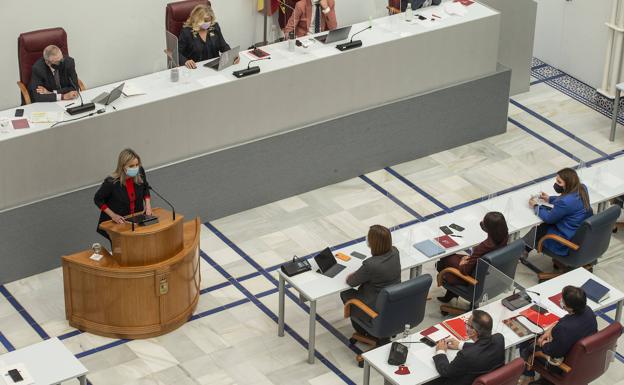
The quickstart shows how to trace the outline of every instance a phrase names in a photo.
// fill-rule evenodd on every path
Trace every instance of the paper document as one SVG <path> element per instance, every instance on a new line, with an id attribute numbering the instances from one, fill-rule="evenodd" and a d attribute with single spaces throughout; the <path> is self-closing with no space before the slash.
<path id="1" fill-rule="evenodd" d="M 142 95 L 146 94 L 142 89 L 135 85 L 131 83 L 126 82 L 124 85 L 122 93 L 127 97 L 132 96 Z"/>
<path id="2" fill-rule="evenodd" d="M 33 123 L 52 123 L 57 122 L 62 120 L 62 116 L 63 112 L 32 112 L 30 120 Z"/>

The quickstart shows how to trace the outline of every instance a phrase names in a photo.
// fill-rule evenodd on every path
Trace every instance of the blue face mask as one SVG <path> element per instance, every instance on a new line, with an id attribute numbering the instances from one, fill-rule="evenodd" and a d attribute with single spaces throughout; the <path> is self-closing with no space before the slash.
<path id="1" fill-rule="evenodd" d="M 126 175 L 129 177 L 135 177 L 138 175 L 139 171 L 139 167 L 138 166 L 136 167 L 128 167 L 126 171 Z"/>
<path id="2" fill-rule="evenodd" d="M 208 30 L 211 26 L 213 24 L 209 22 L 205 22 L 201 24 L 200 25 L 200 29 L 204 30 Z"/>

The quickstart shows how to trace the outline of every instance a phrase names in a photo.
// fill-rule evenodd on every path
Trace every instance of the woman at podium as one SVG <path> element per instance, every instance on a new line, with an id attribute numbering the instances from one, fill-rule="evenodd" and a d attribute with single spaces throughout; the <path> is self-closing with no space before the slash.
<path id="1" fill-rule="evenodd" d="M 110 240 L 108 234 L 99 228 L 99 224 L 112 219 L 116 223 L 125 223 L 124 216 L 144 211 L 146 215 L 152 215 L 149 188 L 144 169 L 141 165 L 141 160 L 138 154 L 131 149 L 124 149 L 119 155 L 116 170 L 104 180 L 94 197 L 94 203 L 100 210 L 100 214 L 97 232 Z"/>

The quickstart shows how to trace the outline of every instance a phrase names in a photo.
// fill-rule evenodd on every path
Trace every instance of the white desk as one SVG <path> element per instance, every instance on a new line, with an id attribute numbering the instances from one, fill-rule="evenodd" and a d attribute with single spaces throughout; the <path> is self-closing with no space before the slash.
<path id="1" fill-rule="evenodd" d="M 337 51 L 334 44 L 314 44 L 308 49 L 297 48 L 295 52 L 288 52 L 287 42 L 273 44 L 262 48 L 271 54 L 272 60 L 258 63 L 263 73 L 237 80 L 231 71 L 246 67 L 250 58 L 242 53 L 241 63 L 219 73 L 201 66 L 175 83 L 169 81 L 169 70 L 127 80 L 148 93 L 118 100 L 101 115 L 59 125 L 50 130 L 47 125 L 0 134 L 0 210 L 13 207 L 99 183 L 104 176 L 110 173 L 120 149 L 131 146 L 140 153 L 148 169 L 211 153 L 393 102 L 496 73 L 500 13 L 475 2 L 464 17 L 451 16 L 425 25 L 405 22 L 400 14 L 373 20 L 373 28 L 358 35 L 364 47 L 344 52 Z M 57 110 L 68 103 L 38 103 L 24 107 L 26 118 L 34 111 Z M 90 100 L 101 92 L 111 90 L 117 83 L 84 91 L 84 99 Z M 78 160 L 81 166 L 72 168 L 72 172 L 58 173 Z M 353 26 L 352 31 L 358 31 L 369 25 L 368 21 Z M 0 116 L 13 117 L 12 109 L 0 112 Z M 23 159 L 25 153 L 29 156 L 15 168 L 15 159 Z M 436 7 L 429 11 L 444 12 Z"/>
<path id="2" fill-rule="evenodd" d="M 86 385 L 86 375 L 88 371 L 82 364 L 64 345 L 59 339 L 55 337 L 5 354 L 0 356 L 0 366 L 2 367 L 20 363 L 24 364 L 28 372 L 36 385 L 46 385 L 59 384 L 63 382 L 77 377 L 81 385 Z"/>
<path id="3" fill-rule="evenodd" d="M 612 121 L 610 135 L 610 141 L 614 141 L 617 122 L 619 111 L 619 106 L 621 95 L 621 93 L 624 89 L 624 83 L 620 83 L 616 85 L 614 102 L 612 116 Z"/>
<path id="4" fill-rule="evenodd" d="M 423 344 L 408 344 L 409 352 L 406 364 L 412 372 L 408 375 L 396 375 L 397 366 L 388 365 L 387 360 L 391 344 L 387 344 L 363 354 L 364 362 L 364 375 L 363 384 L 368 385 L 370 380 L 370 367 L 374 368 L 390 383 L 396 385 L 417 385 L 425 383 L 439 377 L 432 358 L 436 350 Z M 567 285 L 580 286 L 591 278 L 611 289 L 609 298 L 598 304 L 588 299 L 588 306 L 596 312 L 617 303 L 616 321 L 621 321 L 622 307 L 624 300 L 624 293 L 582 268 L 580 268 L 528 289 L 540 293 L 540 298 L 553 309 L 560 309 L 547 298 L 558 293 Z M 493 333 L 502 333 L 505 339 L 505 347 L 510 358 L 510 352 L 522 342 L 532 339 L 534 335 L 528 335 L 524 337 L 519 337 L 510 329 L 502 323 L 502 321 L 518 314 L 527 307 L 512 312 L 503 306 L 499 300 L 480 308 L 493 316 Z M 421 337 L 420 332 L 409 335 L 408 339 L 399 341 L 418 341 Z M 449 361 L 455 357 L 457 351 L 449 351 Z"/>

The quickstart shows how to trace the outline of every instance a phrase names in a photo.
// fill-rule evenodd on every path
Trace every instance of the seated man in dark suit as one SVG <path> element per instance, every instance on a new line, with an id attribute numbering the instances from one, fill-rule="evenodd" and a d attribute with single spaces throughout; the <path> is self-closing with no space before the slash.
<path id="1" fill-rule="evenodd" d="M 533 354 L 535 350 L 541 350 L 554 361 L 563 359 L 575 344 L 578 341 L 597 332 L 597 323 L 595 314 L 586 304 L 586 293 L 580 288 L 572 286 L 565 286 L 562 292 L 562 298 L 560 306 L 569 313 L 554 324 L 537 339 L 537 344 L 532 340 L 524 343 L 519 346 L 520 350 L 520 355 L 527 361 Z M 533 382 L 535 374 L 535 372 L 527 367 L 519 383 L 525 385 Z M 537 384 L 550 384 L 545 380 L 534 382 Z"/>
<path id="2" fill-rule="evenodd" d="M 51 102 L 61 100 L 70 100 L 77 97 L 78 77 L 75 68 L 74 59 L 68 56 L 64 58 L 60 49 L 57 46 L 51 45 L 45 48 L 43 52 L 43 57 L 33 64 L 29 90 L 33 102 Z"/>
<path id="3" fill-rule="evenodd" d="M 401 0 L 401 12 L 402 12 L 406 11 L 407 5 L 408 1 L 411 5 L 412 10 L 415 10 L 421 8 L 427 7 L 433 5 L 439 5 L 441 2 L 441 0 Z"/>
<path id="4" fill-rule="evenodd" d="M 492 335 L 493 320 L 489 314 L 481 310 L 474 310 L 466 325 L 468 337 L 475 342 L 459 342 L 455 339 L 439 341 L 437 345 L 436 352 L 433 358 L 436 368 L 441 377 L 428 383 L 425 385 L 471 385 L 478 376 L 488 373 L 504 365 L 505 361 L 505 354 L 504 337 L 499 333 Z M 447 349 L 455 349 L 459 351 L 455 359 L 450 363 L 446 355 Z"/>

